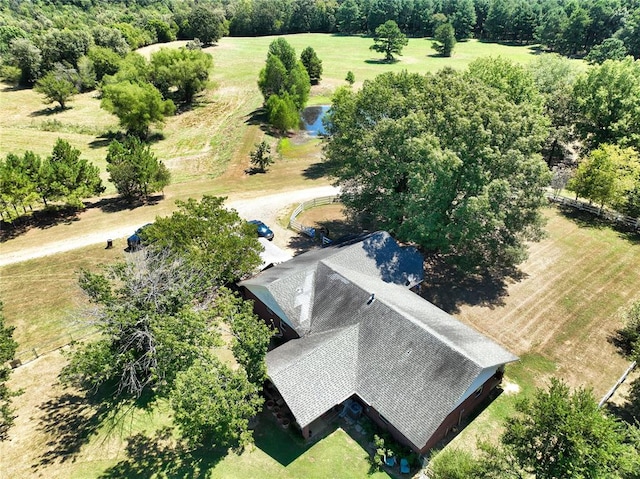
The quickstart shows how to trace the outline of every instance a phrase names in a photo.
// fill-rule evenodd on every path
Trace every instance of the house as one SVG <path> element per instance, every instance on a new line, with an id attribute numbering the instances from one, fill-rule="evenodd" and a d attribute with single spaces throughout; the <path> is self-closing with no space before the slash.
<path id="1" fill-rule="evenodd" d="M 253 299 L 256 313 L 279 331 L 285 342 L 267 353 L 266 360 L 269 379 L 281 394 L 305 437 L 311 437 L 316 422 L 327 412 L 351 400 L 357 402 L 368 417 L 387 430 L 400 442 L 421 454 L 430 449 L 478 405 L 501 381 L 505 364 L 517 360 L 516 356 L 411 291 L 422 280 L 423 258 L 414 248 L 402 247 L 386 232 L 377 232 L 351 243 L 308 252 L 275 266 L 240 284 L 247 299 Z"/>

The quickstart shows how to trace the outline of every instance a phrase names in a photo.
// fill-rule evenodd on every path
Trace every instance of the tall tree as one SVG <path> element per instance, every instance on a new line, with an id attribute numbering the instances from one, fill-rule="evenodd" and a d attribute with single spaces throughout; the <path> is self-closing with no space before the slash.
<path id="1" fill-rule="evenodd" d="M 616 145 L 602 144 L 596 149 L 591 151 L 586 159 L 581 161 L 574 176 L 568 185 L 568 189 L 575 192 L 577 196 L 588 199 L 602 206 L 607 205 L 624 211 L 629 193 L 640 186 L 640 158 L 637 152 L 632 148 L 621 148 Z"/>
<path id="2" fill-rule="evenodd" d="M 602 65 L 593 66 L 584 74 L 577 79 L 574 88 L 574 95 L 577 109 L 576 128 L 581 137 L 592 149 L 603 143 L 619 143 L 623 146 L 630 146 L 640 149 L 640 61 L 633 61 L 632 57 L 621 61 L 606 60 Z"/>
<path id="3" fill-rule="evenodd" d="M 622 40 L 623 40 L 624 44 L 630 55 L 631 55 L 636 59 L 640 59 L 640 6 L 637 6 L 626 18 L 623 26 L 615 35 Z"/>
<path id="4" fill-rule="evenodd" d="M 57 63 L 66 63 L 70 65 L 74 68 L 77 68 L 79 59 L 86 54 L 92 42 L 92 38 L 88 31 L 63 29 L 64 30 L 52 29 L 43 36 L 40 41 L 40 47 L 42 52 L 43 64 L 45 70 L 49 70 Z"/>
<path id="5" fill-rule="evenodd" d="M 252 303 L 241 299 L 228 290 L 222 290 L 218 302 L 218 309 L 221 320 L 230 326 L 232 336 L 231 349 L 236 360 L 245 370 L 249 381 L 257 387 L 261 387 L 267 376 L 267 371 L 265 359 L 270 340 L 274 333 L 268 325 L 254 314 Z"/>
<path id="6" fill-rule="evenodd" d="M 258 388 L 248 380 L 246 374 L 242 368 L 234 370 L 215 357 L 210 355 L 196 361 L 186 370 L 179 373 L 174 388 L 171 392 L 170 399 L 176 422 L 185 436 L 194 444 L 223 448 L 242 448 L 251 442 L 252 433 L 249 427 L 249 420 L 259 412 L 264 400 L 258 393 Z"/>
<path id="7" fill-rule="evenodd" d="M 214 9 L 204 4 L 197 4 L 193 9 L 189 15 L 188 20 L 191 34 L 193 38 L 197 38 L 205 45 L 209 45 L 217 43 L 224 35 L 228 34 L 228 23 L 222 10 L 218 9 Z"/>
<path id="8" fill-rule="evenodd" d="M 64 110 L 68 101 L 76 94 L 79 92 L 76 86 L 70 79 L 56 71 L 49 71 L 48 73 L 37 81 L 34 88 L 35 91 L 43 95 L 47 104 L 56 102 L 60 105 L 60 109 Z"/>
<path id="9" fill-rule="evenodd" d="M 30 40 L 26 38 L 17 38 L 12 40 L 9 48 L 11 57 L 14 64 L 21 70 L 20 84 L 25 85 L 33 85 L 40 75 L 42 62 L 41 50 Z"/>
<path id="10" fill-rule="evenodd" d="M 593 47 L 586 56 L 585 59 L 589 64 L 601 64 L 608 60 L 624 60 L 628 52 L 623 41 L 617 38 L 607 38 L 601 43 Z"/>
<path id="11" fill-rule="evenodd" d="M 474 78 L 445 69 L 436 75 L 384 74 L 365 84 L 359 92 L 342 89 L 335 95 L 328 121 L 328 140 L 325 151 L 330 170 L 342 187 L 342 198 L 348 208 L 372 224 L 373 228 L 385 229 L 400 239 L 415 242 L 428 251 L 442 253 L 463 269 L 474 270 L 483 267 L 490 271 L 519 263 L 526 255 L 525 240 L 540 237 L 542 220 L 539 208 L 545 204 L 544 189 L 550 178 L 547 167 L 537 154 L 546 133 L 546 123 L 538 107 L 523 103 L 518 105 L 509 100 L 506 95 Z"/>
<path id="12" fill-rule="evenodd" d="M 632 472 L 627 469 L 633 466 L 633 456 L 638 454 L 631 446 L 626 444 L 627 434 L 623 425 L 600 409 L 599 409 L 591 391 L 582 389 L 571 392 L 567 385 L 553 378 L 547 391 L 538 389 L 532 399 L 519 402 L 516 407 L 518 414 L 508 419 L 502 442 L 524 470 L 538 478 L 583 477 L 619 477 L 618 472 Z"/>
<path id="13" fill-rule="evenodd" d="M 323 68 L 322 67 L 322 62 L 313 48 L 309 46 L 305 48 L 301 54 L 300 59 L 306 70 L 310 79 L 311 84 L 318 84 L 321 78 Z"/>
<path id="14" fill-rule="evenodd" d="M 348 34 L 353 34 L 360 31 L 362 22 L 361 13 L 358 4 L 355 0 L 345 0 L 338 9 L 336 15 L 336 20 L 339 31 Z"/>
<path id="15" fill-rule="evenodd" d="M 262 248 L 255 236 L 255 230 L 234 211 L 229 211 L 223 207 L 224 198 L 204 196 L 199 202 L 193 199 L 175 202 L 180 208 L 169 217 L 157 218 L 153 225 L 146 228 L 143 233 L 149 249 L 168 251 L 173 255 L 181 257 L 193 271 L 199 286 L 198 290 L 204 294 L 215 291 L 222 285 L 235 282 L 253 272 L 261 262 L 259 254 Z"/>
<path id="16" fill-rule="evenodd" d="M 434 36 L 434 41 L 432 44 L 432 48 L 438 52 L 442 57 L 451 57 L 456 43 L 455 32 L 453 26 L 449 23 L 445 23 L 436 28 Z"/>
<path id="17" fill-rule="evenodd" d="M 12 337 L 15 328 L 11 326 L 6 326 L 3 310 L 3 304 L 0 300 L 0 441 L 6 440 L 8 431 L 14 422 L 13 408 L 11 406 L 11 398 L 17 395 L 18 393 L 9 389 L 6 384 L 12 371 L 6 367 L 6 363 L 14 359 L 18 344 Z"/>
<path id="18" fill-rule="evenodd" d="M 171 100 L 163 100 L 161 94 L 153 85 L 145 83 L 141 84 L 128 81 L 122 81 L 114 83 L 109 83 L 103 87 L 101 107 L 117 116 L 121 124 L 128 132 L 141 138 L 147 138 L 150 124 L 162 124 L 164 117 L 173 114 L 175 110 L 175 106 Z"/>
<path id="19" fill-rule="evenodd" d="M 531 63 L 528 68 L 534 80 L 536 87 L 543 97 L 545 113 L 549 117 L 551 124 L 543 152 L 550 166 L 557 162 L 563 162 L 565 155 L 569 150 L 569 146 L 575 138 L 575 132 L 574 123 L 575 117 L 573 95 L 573 86 L 578 74 L 575 64 L 568 59 L 557 54 L 542 54 Z"/>
<path id="20" fill-rule="evenodd" d="M 167 218 L 159 218 L 144 230 L 148 246 L 136 255 L 130 255 L 127 262 L 109 266 L 102 273 L 82 272 L 80 285 L 96 308 L 89 318 L 102 333 L 99 339 L 79 346 L 62 372 L 63 381 L 92 390 L 101 389 L 118 402 L 134 400 L 145 394 L 153 396 L 171 394 L 175 387 L 177 378 L 199 360 L 209 357 L 211 347 L 222 343 L 214 324 L 221 315 L 216 309 L 217 292 L 222 285 L 235 281 L 252 271 L 260 261 L 258 253 L 260 246 L 251 227 L 235 213 L 222 208 L 223 198 L 204 197 L 200 203 L 192 199 L 178 205 L 180 209 Z M 222 311 L 229 314 L 229 308 L 222 305 Z"/>
<path id="21" fill-rule="evenodd" d="M 104 191 L 98 167 L 92 164 L 88 160 L 80 158 L 81 152 L 69 144 L 66 140 L 58 139 L 52 150 L 52 154 L 42 163 L 40 171 L 42 189 L 41 194 L 44 202 L 62 199 L 68 204 L 79 207 L 83 206 L 82 199 L 100 194 Z"/>
<path id="22" fill-rule="evenodd" d="M 394 54 L 401 55 L 403 47 L 408 44 L 408 38 L 400 30 L 396 22 L 392 20 L 389 20 L 375 29 L 374 44 L 369 49 L 385 54 L 385 61 L 390 62 L 394 61 Z"/>
<path id="23" fill-rule="evenodd" d="M 492 40 L 501 41 L 512 39 L 513 33 L 512 28 L 513 24 L 512 20 L 514 3 L 509 0 L 494 0 L 490 5 L 484 25 L 485 30 L 488 38 Z"/>
<path id="24" fill-rule="evenodd" d="M 459 0 L 454 2 L 455 10 L 450 16 L 453 29 L 457 40 L 463 40 L 472 37 L 474 27 L 476 23 L 476 13 L 473 0 Z"/>
<path id="25" fill-rule="evenodd" d="M 297 59 L 295 51 L 284 38 L 278 38 L 270 44 L 265 67 L 260 71 L 258 85 L 263 95 L 265 108 L 270 123 L 282 132 L 296 127 L 299 123 L 299 113 L 307 102 L 311 86 L 311 80 L 302 62 Z"/>
<path id="26" fill-rule="evenodd" d="M 151 151 L 150 147 L 134 136 L 128 136 L 122 143 L 117 140 L 113 140 L 109 147 L 106 159 L 107 165 L 107 171 L 110 175 L 109 179 L 116 187 L 119 194 L 130 200 L 146 199 L 152 193 L 163 190 L 170 182 L 170 173 L 163 162 L 159 161 Z"/>
<path id="27" fill-rule="evenodd" d="M 190 104 L 196 94 L 205 89 L 213 63 L 211 55 L 200 50 L 191 50 L 186 48 L 172 49 L 163 48 L 151 55 L 152 81 L 166 99 L 172 96 L 178 101 Z"/>

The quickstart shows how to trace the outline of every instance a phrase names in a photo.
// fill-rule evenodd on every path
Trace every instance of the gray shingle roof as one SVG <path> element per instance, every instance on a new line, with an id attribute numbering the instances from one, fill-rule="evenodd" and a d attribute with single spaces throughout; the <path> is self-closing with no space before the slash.
<path id="1" fill-rule="evenodd" d="M 290 341 L 267 354 L 267 373 L 286 401 L 299 424 L 305 426 L 335 405 L 355 393 L 377 410 L 417 447 L 423 446 L 484 370 L 516 360 L 511 353 L 407 289 L 405 283 L 414 284 L 421 279 L 422 258 L 414 249 L 401 249 L 387 233 L 378 232 L 355 244 L 316 251 L 298 256 L 242 283 L 264 301 L 278 304 L 301 338 Z"/>

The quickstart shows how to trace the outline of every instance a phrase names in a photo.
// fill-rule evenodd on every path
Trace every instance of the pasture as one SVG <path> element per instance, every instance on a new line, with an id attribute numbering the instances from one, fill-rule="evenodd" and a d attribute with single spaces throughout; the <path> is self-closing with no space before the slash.
<path id="1" fill-rule="evenodd" d="M 637 298 L 640 282 L 638 239 L 554 208 L 548 208 L 548 238 L 531 246 L 529 259 L 522 267 L 520 276 L 503 284 L 456 284 L 434 281 L 422 292 L 434 302 L 519 355 L 523 361 L 507 370 L 507 380 L 526 394 L 555 374 L 575 386 L 586 385 L 601 397 L 627 366 L 609 339 L 621 325 L 618 312 Z M 186 454 L 172 435 L 162 432 L 171 423 L 163 403 L 148 411 L 134 411 L 126 422 L 115 422 L 97 406 L 86 403 L 77 392 L 57 385 L 57 375 L 66 360 L 57 350 L 15 370 L 9 385 L 26 391 L 15 402 L 18 416 L 9 440 L 0 444 L 3 477 L 107 477 L 323 477 L 334 472 L 342 477 L 364 477 L 368 471 L 367 454 L 357 442 L 339 428 L 316 444 L 301 445 L 267 424 L 256 433 L 257 446 L 238 455 Z M 7 253 L 129 224 L 142 224 L 173 211 L 174 200 L 211 194 L 240 198 L 327 184 L 329 180 L 322 176 L 320 142 L 297 134 L 283 141 L 275 163 L 267 174 L 247 175 L 248 153 L 265 136 L 275 149 L 277 141 L 261 123 L 258 114 L 262 99 L 255 83 L 273 37 L 222 39 L 219 45 L 206 49 L 215 57 L 210 87 L 192 109 L 168 119 L 152 150 L 170 167 L 175 181 L 158 200 L 136 208 L 121 205 L 112 198 L 93 199 L 88 208 L 76 215 L 44 225 L 27 226 L 3 237 L 0 252 Z M 8 322 L 15 327 L 20 350 L 28 352 L 43 345 L 58 346 L 77 336 L 83 299 L 76 285 L 76 270 L 122 258 L 122 249 L 105 250 L 102 244 L 0 268 L 0 292 Z M 6 87 L 0 90 L 0 156 L 29 149 L 46 156 L 59 136 L 69 141 L 104 171 L 109 134 L 118 128 L 117 119 L 100 109 L 96 92 L 77 96 L 63 112 L 48 110 L 33 91 Z M 379 63 L 380 55 L 369 50 L 371 38 L 302 33 L 286 37 L 299 54 L 305 46 L 312 46 L 323 61 L 323 81 L 312 89 L 311 104 L 327 103 L 350 69 L 357 78 L 354 87 L 384 71 L 432 72 L 447 66 L 463 70 L 474 58 L 497 54 L 525 63 L 535 58 L 535 49 L 469 41 L 458 44 L 451 59 L 433 57 L 429 39 L 411 39 L 396 64 Z M 473 435 L 496 429 L 518 395 L 504 394 L 453 442 L 460 447 L 473 447 Z M 329 220 L 341 213 L 334 205 L 330 212 L 308 211 L 311 221 Z M 300 453 L 286 460 L 264 446 L 268 442 Z"/>

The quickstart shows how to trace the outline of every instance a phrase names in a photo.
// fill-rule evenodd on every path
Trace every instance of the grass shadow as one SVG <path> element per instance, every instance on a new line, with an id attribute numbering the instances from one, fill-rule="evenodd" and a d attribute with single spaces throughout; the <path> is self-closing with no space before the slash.
<path id="1" fill-rule="evenodd" d="M 109 401 L 102 401 L 98 398 L 90 399 L 82 395 L 69 393 L 65 393 L 44 403 L 39 406 L 42 413 L 38 430 L 50 438 L 46 444 L 46 450 L 41 454 L 37 463 L 31 467 L 35 470 L 57 463 L 62 463 L 74 460 L 75 455 L 79 453 L 81 448 L 90 441 L 104 421 L 111 412 Z"/>
<path id="2" fill-rule="evenodd" d="M 266 454 L 285 467 L 290 464 L 312 447 L 315 443 L 328 436 L 337 429 L 337 425 L 333 424 L 326 428 L 320 434 L 314 434 L 312 439 L 305 441 L 296 429 L 283 429 L 268 411 L 263 411 L 258 416 L 258 422 L 254 432 L 254 438 L 255 446 L 260 449 Z"/>
<path id="3" fill-rule="evenodd" d="M 465 275 L 461 273 L 454 267 L 448 264 L 443 259 L 431 257 L 427 260 L 425 268 L 425 279 L 419 288 L 418 294 L 425 299 L 450 314 L 460 313 L 460 305 L 478 305 L 491 308 L 499 307 L 505 304 L 504 298 L 508 295 L 508 283 L 514 281 L 522 281 L 527 275 L 518 270 L 511 270 L 499 271 L 492 274 L 478 275 Z"/>
<path id="4" fill-rule="evenodd" d="M 155 477 L 165 477 L 191 479 L 202 479 L 210 477 L 210 470 L 227 455 L 227 450 L 213 450 L 208 447 L 189 448 L 184 441 L 177 441 L 173 436 L 172 429 L 167 427 L 159 430 L 151 437 L 141 433 L 136 434 L 127 439 L 126 458 L 104 471 L 99 477 L 104 479 L 111 478 L 148 479 Z"/>
<path id="5" fill-rule="evenodd" d="M 34 228 L 43 229 L 47 229 L 60 224 L 70 224 L 79 220 L 80 209 L 70 206 L 51 206 L 40 210 L 33 211 L 28 214 L 21 216 L 10 222 L 0 221 L 0 243 L 2 243 L 22 235 Z"/>

